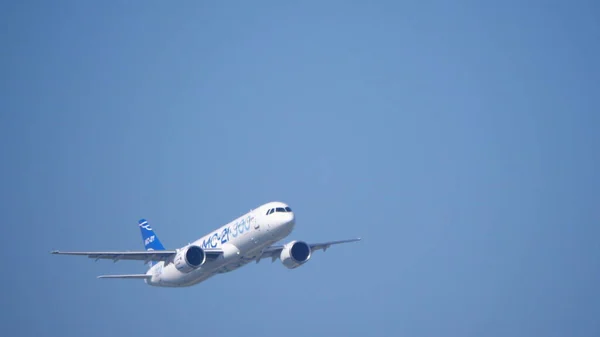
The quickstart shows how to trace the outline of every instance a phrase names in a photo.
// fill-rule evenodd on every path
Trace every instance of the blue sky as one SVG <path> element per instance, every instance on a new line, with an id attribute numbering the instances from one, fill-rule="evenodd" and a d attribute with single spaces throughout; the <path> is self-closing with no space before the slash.
<path id="1" fill-rule="evenodd" d="M 411 2 L 304 1 L 300 2 L 20 1 L 1 3 L 0 100 L 2 247 L 4 254 L 2 335 L 20 336 L 74 336 L 207 334 L 384 336 L 600 336 L 599 156 L 600 94 L 599 5 L 593 1 Z M 50 256 L 49 250 L 142 250 L 137 219 L 147 218 L 167 248 L 182 246 L 264 202 L 284 200 L 297 212 L 297 227 L 289 239 L 317 241 L 362 237 L 363 241 L 314 254 L 309 264 L 293 271 L 266 260 L 185 290 L 151 288 L 138 281 L 97 280 L 99 274 L 144 272 L 141 262 L 94 262 L 85 258 Z"/>

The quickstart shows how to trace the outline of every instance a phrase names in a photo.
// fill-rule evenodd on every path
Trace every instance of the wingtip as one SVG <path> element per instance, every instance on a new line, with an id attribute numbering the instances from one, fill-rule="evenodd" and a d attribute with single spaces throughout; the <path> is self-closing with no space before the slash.
<path id="1" fill-rule="evenodd" d="M 57 250 L 54 250 L 50 251 L 50 254 L 57 254 L 60 252 Z"/>

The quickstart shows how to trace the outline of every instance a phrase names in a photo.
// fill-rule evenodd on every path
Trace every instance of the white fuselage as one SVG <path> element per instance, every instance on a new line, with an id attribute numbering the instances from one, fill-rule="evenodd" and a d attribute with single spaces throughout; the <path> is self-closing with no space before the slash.
<path id="1" fill-rule="evenodd" d="M 173 287 L 182 287 L 194 285 L 220 273 L 230 272 L 251 262 L 259 257 L 263 249 L 284 238 L 292 232 L 295 224 L 295 217 L 293 212 L 265 214 L 270 209 L 276 207 L 288 207 L 282 202 L 272 202 L 263 205 L 245 214 L 190 244 L 206 249 L 212 249 L 217 248 L 223 250 L 223 256 L 215 260 L 207 261 L 196 269 L 186 273 L 177 269 L 174 263 L 165 263 L 161 261 L 154 265 L 146 273 L 153 276 L 145 282 L 151 286 Z"/>

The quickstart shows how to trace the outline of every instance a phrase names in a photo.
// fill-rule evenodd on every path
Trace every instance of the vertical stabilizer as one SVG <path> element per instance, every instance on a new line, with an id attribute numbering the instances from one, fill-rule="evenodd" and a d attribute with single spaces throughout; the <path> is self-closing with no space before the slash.
<path id="1" fill-rule="evenodd" d="M 141 219 L 137 222 L 140 229 L 143 240 L 144 246 L 147 251 L 155 250 L 156 251 L 161 250 L 165 250 L 165 249 L 146 219 Z M 155 261 L 151 261 L 151 266 L 157 262 Z"/>

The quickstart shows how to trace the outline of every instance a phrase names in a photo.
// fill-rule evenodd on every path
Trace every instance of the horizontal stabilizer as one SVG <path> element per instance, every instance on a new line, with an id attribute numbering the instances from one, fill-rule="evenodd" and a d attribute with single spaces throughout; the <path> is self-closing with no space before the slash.
<path id="1" fill-rule="evenodd" d="M 102 275 L 97 277 L 100 278 L 109 278 L 128 279 L 148 279 L 152 277 L 152 275 L 142 274 L 126 274 L 122 275 Z"/>

